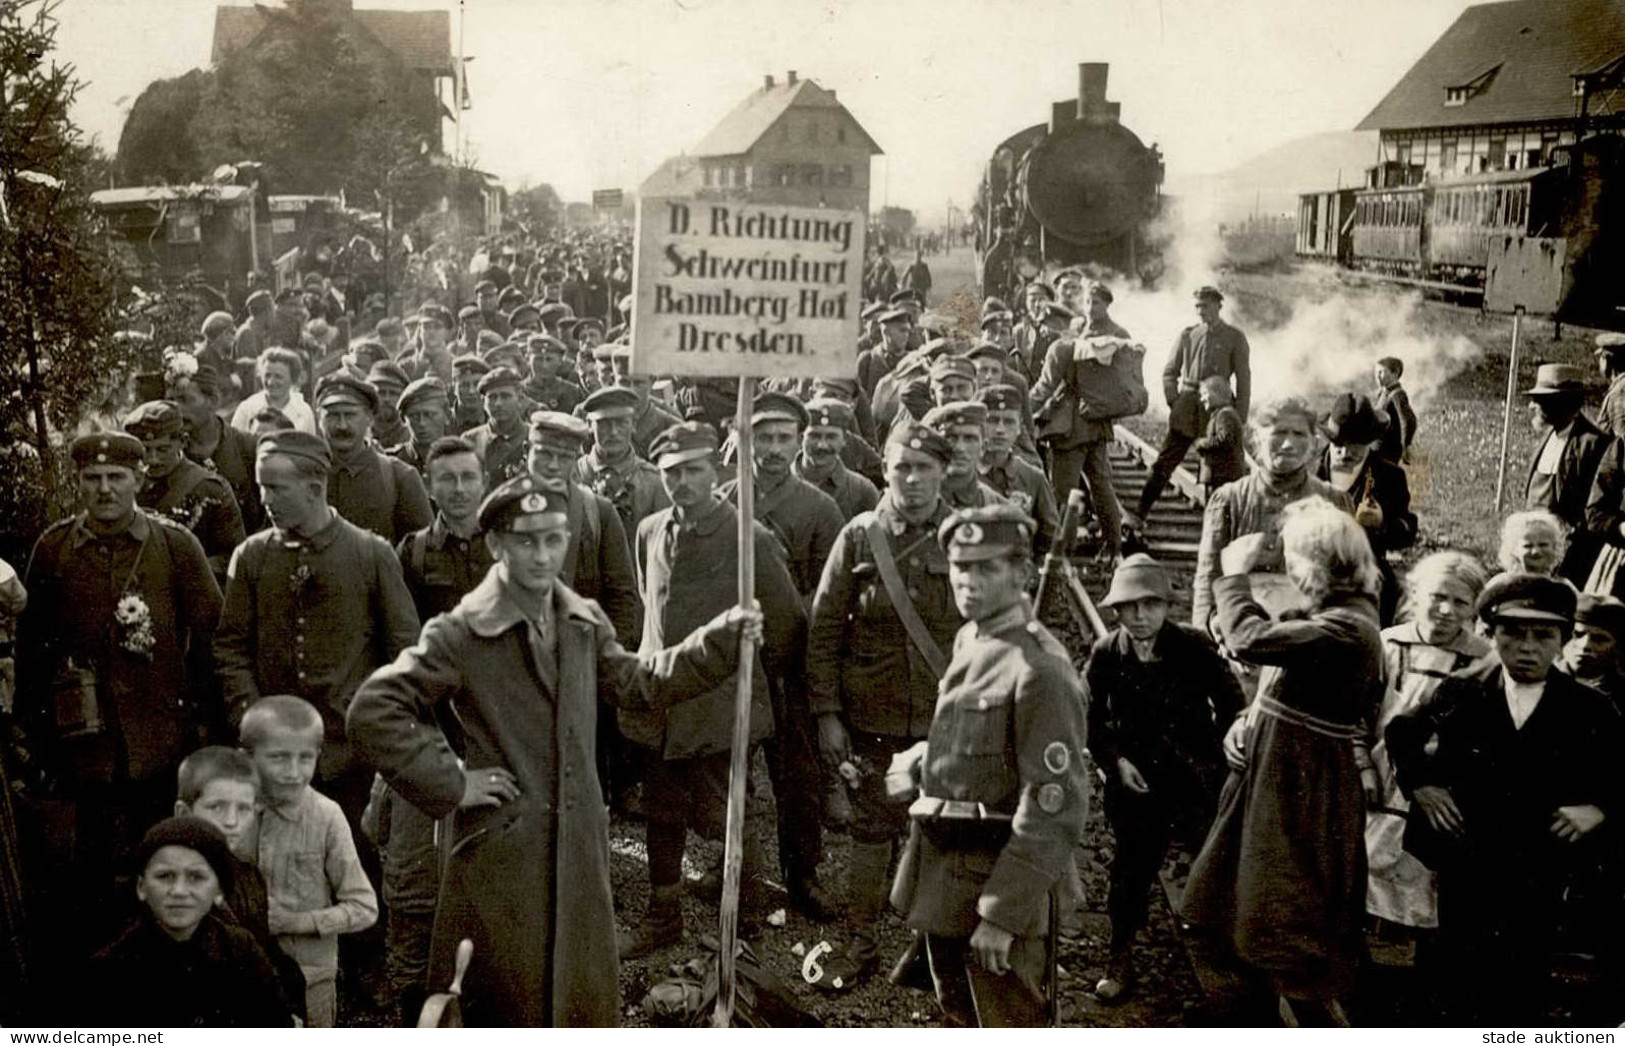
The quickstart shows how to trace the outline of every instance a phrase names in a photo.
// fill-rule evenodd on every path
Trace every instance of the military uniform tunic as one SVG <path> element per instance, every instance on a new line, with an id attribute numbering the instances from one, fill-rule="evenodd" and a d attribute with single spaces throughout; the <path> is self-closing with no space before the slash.
<path id="1" fill-rule="evenodd" d="M 589 453 L 578 459 L 572 478 L 577 483 L 590 489 L 613 504 L 620 515 L 626 534 L 635 534 L 642 520 L 657 511 L 669 506 L 670 502 L 661 481 L 659 470 L 632 451 L 619 462 L 604 462 L 596 445 Z"/>
<path id="2" fill-rule="evenodd" d="M 1009 816 L 1007 831 L 996 819 L 977 832 L 943 833 L 941 821 L 920 820 L 913 823 L 894 883 L 892 902 L 912 927 L 927 934 L 933 972 L 945 1010 L 970 1024 L 979 1016 L 983 1025 L 1040 1023 L 1046 958 L 1044 940 L 1052 925 L 1051 895 L 1068 906 L 1081 896 L 1074 853 L 1087 817 L 1085 689 L 1060 642 L 1032 617 L 1024 601 L 986 620 L 966 623 L 958 634 L 931 725 L 922 776 L 922 796 L 979 804 L 997 817 Z M 1013 934 L 1009 975 L 989 975 L 968 951 L 968 939 L 982 920 Z"/>
<path id="3" fill-rule="evenodd" d="M 1043 472 L 1011 452 L 1001 464 L 987 464 L 985 460 L 980 469 L 980 478 L 983 483 L 1034 519 L 1037 525 L 1035 537 L 1035 553 L 1040 554 L 1047 552 L 1054 541 L 1060 524 L 1060 514 L 1049 479 Z"/>
<path id="4" fill-rule="evenodd" d="M 379 535 L 392 544 L 410 533 L 432 523 L 433 513 L 422 479 L 409 465 L 364 445 L 347 460 L 335 458 L 328 485 L 328 503 L 348 521 Z"/>
<path id="5" fill-rule="evenodd" d="M 578 384 L 556 377 L 549 377 L 538 380 L 534 377 L 520 386 L 520 392 L 539 409 L 570 413 L 584 400 L 585 394 Z"/>
<path id="6" fill-rule="evenodd" d="M 796 476 L 833 498 L 842 514 L 843 520 L 849 520 L 858 514 L 875 508 L 879 499 L 879 492 L 873 483 L 862 475 L 846 467 L 837 456 L 826 469 L 807 464 L 805 456 L 798 456 L 792 464 L 792 471 Z"/>
<path id="7" fill-rule="evenodd" d="M 425 622 L 439 614 L 448 612 L 483 579 L 493 562 L 483 537 L 478 533 L 465 539 L 452 531 L 443 514 L 438 513 L 431 525 L 404 538 L 395 549 L 407 587 L 411 593 L 420 621 Z"/>
<path id="8" fill-rule="evenodd" d="M 223 478 L 184 457 L 171 473 L 161 479 L 149 480 L 136 499 L 141 507 L 177 523 L 197 537 L 218 580 L 223 580 L 230 554 L 246 537 L 242 516 L 231 488 Z"/>
<path id="9" fill-rule="evenodd" d="M 805 481 L 793 475 L 786 475 L 775 487 L 766 490 L 760 482 L 753 485 L 755 519 L 767 527 L 779 541 L 787 554 L 790 571 L 798 592 L 810 600 L 830 551 L 845 520 L 834 500 Z M 719 493 L 731 502 L 737 503 L 737 481 L 730 481 L 719 488 Z"/>
<path id="10" fill-rule="evenodd" d="M 221 419 L 215 418 L 219 436 L 218 442 L 212 453 L 206 457 L 200 454 L 190 444 L 187 449 L 188 457 L 221 476 L 231 488 L 240 512 L 245 532 L 252 534 L 266 525 L 255 474 L 256 438 L 249 433 L 234 429 Z"/>
<path id="11" fill-rule="evenodd" d="M 487 490 L 493 490 L 505 482 L 525 474 L 528 470 L 527 459 L 529 447 L 528 430 L 522 422 L 515 422 L 510 433 L 501 433 L 488 421 L 462 433 L 462 437 L 473 445 L 483 464 L 486 476 Z"/>

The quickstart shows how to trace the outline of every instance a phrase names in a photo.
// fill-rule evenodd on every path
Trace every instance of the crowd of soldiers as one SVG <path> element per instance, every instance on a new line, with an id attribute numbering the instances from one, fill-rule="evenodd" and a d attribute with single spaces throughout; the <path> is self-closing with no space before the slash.
<path id="1" fill-rule="evenodd" d="M 1625 547 L 1624 445 L 1588 426 L 1573 368 L 1544 368 L 1529 398 L 1546 426 L 1512 560 L 1493 582 L 1469 556 L 1424 560 L 1403 585 L 1387 560 L 1416 539 L 1403 462 L 1416 427 L 1393 358 L 1378 364 L 1376 393 L 1345 392 L 1325 418 L 1296 398 L 1252 406 L 1250 346 L 1206 285 L 1161 377 L 1170 418 L 1162 452 L 1133 510 L 1118 503 L 1107 455 L 1117 421 L 1146 411 L 1142 345 L 1111 318 L 1112 287 L 1069 269 L 983 304 L 973 332 L 928 306 L 929 268 L 918 254 L 904 282 L 872 263 L 853 378 L 767 381 L 750 406 L 749 460 L 738 460 L 735 380 L 657 378 L 632 372 L 627 302 L 601 274 L 624 242 L 492 244 L 399 316 L 358 317 L 329 277 L 203 320 L 198 344 L 173 348 L 156 394 L 71 441 L 79 509 L 41 534 L 23 573 L 0 562 L 0 595 L 17 622 L 7 773 L 14 783 L 6 913 L 21 1014 L 60 1022 L 73 1013 L 83 967 L 155 987 L 84 1010 L 112 1023 L 334 1023 L 334 980 L 378 981 L 406 1024 L 474 942 L 462 1004 L 470 1024 L 608 1025 L 621 1019 L 617 964 L 694 940 L 684 893 L 718 901 L 722 871 L 684 880 L 689 834 L 720 840 L 725 828 L 740 638 L 752 652 L 749 743 L 765 762 L 775 824 L 745 826 L 739 920 L 749 938 L 783 895 L 807 919 L 839 922 L 843 944 L 811 981 L 840 995 L 892 964 L 878 933 L 889 905 L 916 935 L 894 978 L 935 992 L 947 1024 L 1042 1025 L 1056 1020 L 1056 944 L 1079 901 L 1077 854 L 1098 772 L 1114 842 L 1102 1003 L 1130 993 L 1149 887 L 1173 841 L 1198 854 L 1181 913 L 1208 962 L 1237 972 L 1229 1019 L 1345 1023 L 1371 920 L 1410 943 L 1460 1019 L 1541 1013 L 1560 932 L 1581 909 L 1618 926 L 1616 782 L 1601 772 L 1619 736 L 1625 609 L 1583 559 Z M 1117 625 L 1072 651 L 1037 619 L 1033 562 L 1056 547 L 1071 490 L 1087 490 L 1092 548 Z M 1193 446 L 1207 503 L 1191 625 L 1173 621 L 1170 572 L 1144 551 L 1148 515 Z M 618 914 L 609 877 L 609 818 L 645 822 L 648 905 Z M 750 469 L 757 598 L 737 607 L 739 470 Z M 843 884 L 821 880 L 829 832 L 851 837 Z M 247 789 L 229 818 L 209 799 L 227 785 Z M 210 978 L 208 992 L 162 987 L 166 975 Z M 1538 546 L 1545 519 L 1568 551 Z"/>

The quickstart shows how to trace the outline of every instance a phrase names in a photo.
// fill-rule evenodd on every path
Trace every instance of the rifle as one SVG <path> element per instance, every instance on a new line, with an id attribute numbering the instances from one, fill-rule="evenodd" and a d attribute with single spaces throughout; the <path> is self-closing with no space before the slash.
<path id="1" fill-rule="evenodd" d="M 1040 569 L 1036 591 L 1033 602 L 1035 616 L 1041 613 L 1043 603 L 1051 578 L 1065 567 L 1067 554 L 1075 540 L 1078 522 L 1084 506 L 1084 491 L 1079 487 L 1070 492 L 1065 506 L 1056 537 L 1046 554 Z"/>

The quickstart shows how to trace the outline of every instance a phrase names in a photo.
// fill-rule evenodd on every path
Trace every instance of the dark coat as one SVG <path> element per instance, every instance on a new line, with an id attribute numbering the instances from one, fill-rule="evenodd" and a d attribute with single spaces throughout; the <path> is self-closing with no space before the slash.
<path id="1" fill-rule="evenodd" d="M 859 513 L 873 509 L 879 501 L 879 492 L 873 483 L 863 475 L 847 467 L 838 457 L 827 471 L 810 470 L 803 456 L 799 456 L 792 464 L 793 473 L 831 497 L 841 511 L 843 523 Z"/>
<path id="2" fill-rule="evenodd" d="M 183 457 L 172 473 L 160 480 L 150 480 L 137 497 L 141 507 L 180 524 L 197 537 L 218 580 L 224 580 L 226 566 L 232 551 L 246 536 L 240 509 L 229 485 L 222 477 Z"/>
<path id="3" fill-rule="evenodd" d="M 610 886 L 607 811 L 594 766 L 599 700 L 623 707 L 659 708 L 710 690 L 733 673 L 737 660 L 737 630 L 712 622 L 676 647 L 635 657 L 620 646 L 604 612 L 563 585 L 555 586 L 556 668 L 543 667 L 524 613 L 505 593 L 500 571 L 493 571 L 455 610 L 428 623 L 419 642 L 372 676 L 356 693 L 347 722 L 356 746 L 398 792 L 433 818 L 453 814 L 464 792 L 461 758 L 472 767 L 501 766 L 515 774 L 523 799 L 500 808 L 455 812 L 451 861 L 437 913 L 430 983 L 446 983 L 457 940 L 470 935 L 476 946 L 464 993 L 471 1017 L 502 1026 L 614 1026 L 620 1016 L 614 911 Z M 460 721 L 465 739 L 456 752 L 435 722 L 448 714 Z M 552 714 L 536 714 L 541 702 Z"/>
<path id="4" fill-rule="evenodd" d="M 1625 589 L 1625 571 L 1618 571 L 1617 562 L 1625 556 L 1625 534 L 1621 531 L 1625 522 L 1625 441 L 1614 439 L 1607 441 L 1599 460 L 1585 510 L 1585 528 L 1599 544 L 1601 551 L 1598 563 L 1598 572 L 1607 562 L 1613 567 L 1602 586 L 1587 585 L 1588 590 L 1619 596 Z"/>
<path id="5" fill-rule="evenodd" d="M 371 447 L 362 447 L 348 463 L 335 462 L 330 475 L 327 495 L 329 504 L 350 522 L 383 537 L 391 546 L 412 532 L 431 524 L 433 511 L 423 480 L 412 466 Z"/>
<path id="6" fill-rule="evenodd" d="M 599 604 L 615 628 L 618 638 L 640 635 L 643 610 L 630 544 L 619 513 L 609 500 L 578 484 L 571 483 L 568 492 L 568 511 L 571 542 L 558 578 L 578 594 Z"/>
<path id="7" fill-rule="evenodd" d="M 215 418 L 219 428 L 219 441 L 211 456 L 205 459 L 188 446 L 187 454 L 193 460 L 217 473 L 230 485 L 237 502 L 245 532 L 251 535 L 267 525 L 255 476 L 256 439 L 252 434 L 232 428 L 224 419 Z"/>
<path id="8" fill-rule="evenodd" d="M 84 990 L 77 996 L 84 1007 L 73 1014 L 74 1023 L 91 1027 L 291 1027 L 296 1008 L 284 995 L 282 983 L 264 951 L 248 931 L 208 915 L 187 942 L 178 942 L 169 937 L 144 911 L 138 921 L 89 961 Z"/>
<path id="9" fill-rule="evenodd" d="M 705 514 L 679 525 L 672 507 L 653 514 L 639 525 L 637 555 L 647 603 L 640 654 L 660 650 L 738 602 L 738 517 L 731 504 L 717 500 Z M 756 595 L 764 611 L 764 641 L 752 676 L 751 741 L 758 741 L 775 733 L 769 685 L 799 673 L 805 641 L 804 606 L 786 567 L 782 546 L 761 523 L 755 525 Z M 627 739 L 661 751 L 666 760 L 727 752 L 731 746 L 736 682 L 732 676 L 702 698 L 659 712 L 624 707 L 617 716 Z"/>
<path id="10" fill-rule="evenodd" d="M 1624 737 L 1620 718 L 1606 696 L 1556 669 L 1548 673 L 1543 695 L 1522 728 L 1515 728 L 1507 705 L 1500 660 L 1491 656 L 1453 674 L 1413 710 L 1393 717 L 1385 731 L 1388 753 L 1399 783 L 1408 798 L 1423 785 L 1447 787 L 1462 814 L 1467 839 L 1458 843 L 1435 836 L 1418 810 L 1409 818 L 1404 847 L 1433 868 L 1465 862 L 1484 866 L 1548 866 L 1555 871 L 1571 866 L 1578 854 L 1595 852 L 1557 840 L 1548 829 L 1559 806 L 1594 804 L 1608 815 L 1605 826 L 1625 809 L 1625 789 L 1616 766 Z"/>
<path id="11" fill-rule="evenodd" d="M 1614 440 L 1593 423 L 1581 412 L 1576 415 L 1559 459 L 1557 471 L 1549 485 L 1536 483 L 1535 467 L 1553 434 L 1549 430 L 1535 449 L 1526 481 L 1525 508 L 1549 510 L 1570 527 L 1568 548 L 1560 573 L 1581 586 L 1603 542 L 1603 532 L 1588 527 L 1587 508 L 1602 459 Z"/>
<path id="12" fill-rule="evenodd" d="M 823 570 L 823 566 L 846 519 L 832 497 L 795 475 L 789 475 L 772 491 L 766 492 L 754 485 L 754 518 L 768 529 L 781 543 L 795 588 L 809 604 Z M 719 494 L 732 503 L 737 504 L 737 481 L 730 481 L 719 487 Z"/>
<path id="13" fill-rule="evenodd" d="M 200 726 L 217 726 L 221 711 L 212 683 L 211 649 L 222 608 L 221 594 L 197 538 L 177 524 L 137 509 L 125 531 L 99 538 L 86 527 L 84 513 L 52 525 L 37 540 L 23 582 L 30 598 L 17 624 L 18 672 L 17 714 L 33 739 L 45 747 L 54 771 L 80 783 L 163 780 L 198 742 Z M 90 735 L 66 729 L 68 707 L 56 708 L 65 696 L 51 685 L 70 657 L 76 667 L 93 671 L 105 729 Z M 114 622 L 115 608 L 124 595 L 139 595 L 149 608 L 153 645 L 148 655 L 129 651 L 124 627 Z"/>

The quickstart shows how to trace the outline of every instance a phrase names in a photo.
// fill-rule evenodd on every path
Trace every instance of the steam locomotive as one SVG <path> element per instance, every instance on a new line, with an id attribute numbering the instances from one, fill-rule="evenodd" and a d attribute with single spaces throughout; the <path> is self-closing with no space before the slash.
<path id="1" fill-rule="evenodd" d="M 1056 268 L 1075 265 L 1113 271 L 1150 282 L 1161 272 L 1161 250 L 1149 232 L 1162 207 L 1163 160 L 1156 145 L 1147 146 L 1119 121 L 1120 103 L 1106 101 L 1108 63 L 1084 63 L 1079 66 L 1079 97 L 1053 103 L 1050 121 L 1024 129 L 1001 142 L 988 162 L 973 207 L 979 275 L 984 295 L 996 295 L 1013 304 L 1024 284 Z"/>

